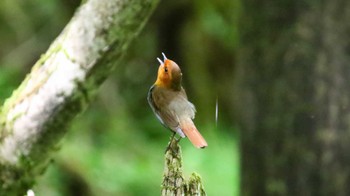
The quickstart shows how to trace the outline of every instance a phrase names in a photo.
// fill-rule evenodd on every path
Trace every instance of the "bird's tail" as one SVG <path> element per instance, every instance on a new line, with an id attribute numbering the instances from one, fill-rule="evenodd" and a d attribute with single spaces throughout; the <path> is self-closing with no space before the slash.
<path id="1" fill-rule="evenodd" d="M 180 123 L 181 128 L 184 133 L 189 139 L 194 146 L 198 148 L 204 148 L 208 146 L 206 141 L 205 140 L 199 132 L 195 126 L 192 120 L 188 118 L 189 119 L 182 119 Z"/>

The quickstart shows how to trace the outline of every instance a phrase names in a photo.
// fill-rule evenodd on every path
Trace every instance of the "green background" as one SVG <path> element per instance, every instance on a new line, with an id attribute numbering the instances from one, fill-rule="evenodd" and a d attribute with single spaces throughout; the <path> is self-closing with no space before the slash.
<path id="1" fill-rule="evenodd" d="M 163 155 L 171 133 L 158 122 L 148 105 L 146 98 L 148 90 L 155 80 L 158 66 L 157 58 L 163 52 L 171 59 L 178 63 L 182 70 L 184 79 L 183 85 L 187 92 L 190 101 L 196 105 L 197 111 L 195 123 L 209 144 L 208 148 L 201 150 L 195 149 L 186 138 L 181 141 L 185 177 L 196 171 L 202 178 L 204 188 L 209 195 L 237 195 L 239 190 L 239 155 L 238 142 L 239 136 L 234 123 L 232 104 L 233 100 L 232 89 L 235 52 L 238 48 L 238 34 L 237 25 L 240 9 L 239 2 L 226 0 L 217 1 L 201 0 L 189 1 L 182 0 L 178 1 L 162 1 L 140 35 L 132 43 L 122 62 L 100 88 L 96 98 L 87 110 L 76 118 L 69 129 L 68 133 L 60 143 L 60 147 L 53 155 L 53 162 L 33 189 L 37 195 L 159 195 L 164 163 Z M 0 3 L 0 102 L 1 104 L 21 82 L 34 64 L 59 34 L 70 19 L 79 5 L 80 1 L 38 0 L 27 1 L 15 0 L 5 0 Z M 215 109 L 216 99 L 219 107 L 218 121 L 215 120 Z"/>

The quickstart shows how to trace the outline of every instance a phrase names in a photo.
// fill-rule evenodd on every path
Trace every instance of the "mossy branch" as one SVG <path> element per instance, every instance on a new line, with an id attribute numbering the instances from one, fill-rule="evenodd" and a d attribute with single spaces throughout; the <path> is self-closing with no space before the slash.
<path id="1" fill-rule="evenodd" d="M 64 30 L 52 44 L 48 50 L 38 61 L 17 90 L 5 102 L 0 112 L 0 195 L 24 195 L 29 188 L 33 185 L 35 177 L 44 172 L 50 159 L 50 153 L 56 149 L 58 143 L 64 134 L 67 126 L 73 117 L 82 111 L 88 104 L 99 86 L 118 63 L 125 50 L 133 38 L 139 33 L 156 6 L 159 0 L 88 0 L 79 8 Z"/>
<path id="2" fill-rule="evenodd" d="M 164 170 L 161 194 L 163 196 L 202 196 L 206 195 L 202 185 L 201 179 L 199 175 L 193 172 L 188 181 L 187 182 L 183 176 L 182 167 L 182 155 L 181 148 L 176 140 L 172 140 L 166 152 L 165 157 L 165 166 Z"/>

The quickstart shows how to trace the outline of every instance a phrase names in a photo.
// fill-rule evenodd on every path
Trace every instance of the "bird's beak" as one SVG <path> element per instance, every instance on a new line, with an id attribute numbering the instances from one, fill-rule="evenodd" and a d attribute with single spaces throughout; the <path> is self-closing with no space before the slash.
<path id="1" fill-rule="evenodd" d="M 156 59 L 158 60 L 160 64 L 164 64 L 164 62 L 161 62 L 163 61 L 159 58 Z"/>
<path id="2" fill-rule="evenodd" d="M 157 58 L 157 59 L 161 65 L 165 63 L 164 62 L 168 59 L 167 58 L 163 52 L 162 53 L 164 61 L 163 59 L 163 61 L 159 58 Z"/>
<path id="3" fill-rule="evenodd" d="M 163 52 L 162 53 L 164 60 L 163 59 L 164 63 L 167 59 L 167 58 Z"/>

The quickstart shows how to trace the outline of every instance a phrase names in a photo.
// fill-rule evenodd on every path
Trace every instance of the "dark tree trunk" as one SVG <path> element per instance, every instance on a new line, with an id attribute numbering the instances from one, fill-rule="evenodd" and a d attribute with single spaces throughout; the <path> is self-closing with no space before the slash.
<path id="1" fill-rule="evenodd" d="M 350 195 L 350 78 L 350 1 L 346 0 L 324 1 L 310 1 L 306 0 L 298 1 L 260 1 L 248 0 L 243 2 L 243 9 L 240 28 L 241 32 L 241 40 L 236 73 L 236 109 L 241 130 L 242 168 L 242 195 Z"/>

